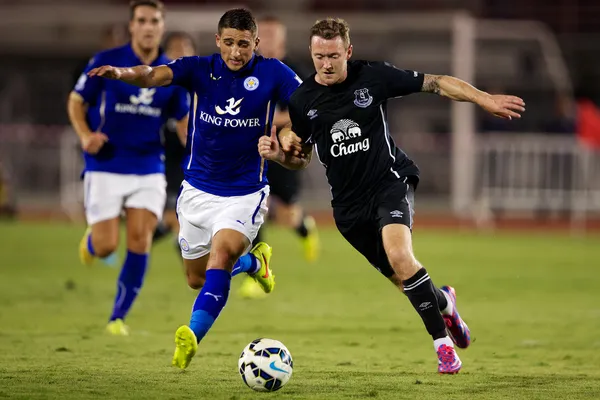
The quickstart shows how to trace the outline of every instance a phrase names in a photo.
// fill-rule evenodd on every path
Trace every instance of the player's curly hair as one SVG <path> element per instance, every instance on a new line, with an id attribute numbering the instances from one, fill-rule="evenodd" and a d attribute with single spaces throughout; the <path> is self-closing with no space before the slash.
<path id="1" fill-rule="evenodd" d="M 218 31 L 220 35 L 223 29 L 230 28 L 242 31 L 250 31 L 255 37 L 257 33 L 257 23 L 255 18 L 249 10 L 241 8 L 233 9 L 226 12 L 220 19 L 218 25 Z"/>
<path id="2" fill-rule="evenodd" d="M 164 4 L 159 0 L 132 0 L 129 5 L 130 13 L 130 20 L 133 20 L 136 8 L 142 6 L 149 6 L 154 8 L 158 10 L 164 17 L 165 9 Z"/>
<path id="3" fill-rule="evenodd" d="M 328 18 L 316 21 L 316 22 L 312 27 L 310 37 L 317 36 L 328 40 L 337 37 L 341 37 L 347 49 L 350 44 L 350 29 L 348 23 L 344 20 L 340 18 L 336 18 L 328 17 Z"/>

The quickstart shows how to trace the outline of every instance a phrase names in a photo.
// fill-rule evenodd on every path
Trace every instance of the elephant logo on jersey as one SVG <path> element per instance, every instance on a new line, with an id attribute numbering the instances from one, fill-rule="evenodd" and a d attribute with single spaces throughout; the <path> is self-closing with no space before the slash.
<path id="1" fill-rule="evenodd" d="M 354 91 L 355 97 L 354 104 L 358 107 L 365 108 L 372 104 L 373 98 L 369 93 L 368 89 L 366 88 L 362 88 L 364 89 L 359 89 Z"/>
<path id="2" fill-rule="evenodd" d="M 137 105 L 139 104 L 148 105 L 152 104 L 153 100 L 153 97 L 156 92 L 156 88 L 141 88 L 139 93 L 137 96 L 133 95 L 131 95 L 129 99 L 131 103 L 132 104 Z"/>
<path id="3" fill-rule="evenodd" d="M 362 132 L 359 124 L 352 120 L 348 119 L 343 119 L 336 122 L 333 126 L 330 131 L 333 143 L 330 150 L 332 156 L 337 157 L 361 151 L 368 151 L 370 147 L 369 139 L 367 138 L 361 141 L 352 141 L 350 144 L 345 142 L 362 136 Z"/>
<path id="4" fill-rule="evenodd" d="M 215 108 L 216 112 L 220 115 L 228 114 L 232 115 L 236 115 L 239 114 L 241 107 L 240 105 L 243 99 L 244 98 L 237 100 L 233 97 L 227 100 L 228 104 L 225 107 L 225 109 L 223 109 L 219 106 L 215 106 Z"/>
<path id="5" fill-rule="evenodd" d="M 342 119 L 334 124 L 330 132 L 332 139 L 334 143 L 339 143 L 349 139 L 361 136 L 361 130 L 358 124 L 352 120 L 346 119 Z"/>

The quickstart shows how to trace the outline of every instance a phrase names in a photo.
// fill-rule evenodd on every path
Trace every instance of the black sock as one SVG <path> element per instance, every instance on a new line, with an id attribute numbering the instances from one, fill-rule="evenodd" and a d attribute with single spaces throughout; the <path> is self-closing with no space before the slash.
<path id="1" fill-rule="evenodd" d="M 432 283 L 433 288 L 435 293 L 438 300 L 438 304 L 439 308 L 440 311 L 444 310 L 448 305 L 448 301 L 446 297 L 443 292 Z"/>
<path id="2" fill-rule="evenodd" d="M 300 237 L 305 238 L 308 236 L 308 229 L 305 223 L 305 216 L 303 215 L 300 223 L 295 229 L 296 232 Z"/>
<path id="3" fill-rule="evenodd" d="M 404 291 L 411 303 L 422 319 L 429 334 L 435 339 L 439 339 L 447 336 L 445 323 L 440 313 L 440 309 L 438 301 L 439 295 L 443 296 L 442 292 L 438 294 L 439 289 L 435 288 L 425 268 L 421 268 L 417 273 L 410 278 L 403 281 Z"/>
<path id="4" fill-rule="evenodd" d="M 157 226 L 153 235 L 153 242 L 159 241 L 161 239 L 166 236 L 171 232 L 170 227 L 166 225 L 164 221 L 160 221 Z"/>

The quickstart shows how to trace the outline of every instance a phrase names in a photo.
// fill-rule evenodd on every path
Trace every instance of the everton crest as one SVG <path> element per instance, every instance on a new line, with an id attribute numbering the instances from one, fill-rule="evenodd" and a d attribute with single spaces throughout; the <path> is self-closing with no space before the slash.
<path id="1" fill-rule="evenodd" d="M 364 89 L 359 89 L 354 91 L 355 97 L 354 104 L 358 107 L 365 108 L 372 104 L 373 98 L 369 93 L 368 89 L 366 88 L 362 88 Z"/>

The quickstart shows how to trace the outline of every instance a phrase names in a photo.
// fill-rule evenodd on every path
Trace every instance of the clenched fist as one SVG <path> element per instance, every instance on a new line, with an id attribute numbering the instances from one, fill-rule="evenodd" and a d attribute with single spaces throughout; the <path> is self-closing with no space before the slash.
<path id="1" fill-rule="evenodd" d="M 108 136 L 103 133 L 99 132 L 97 133 L 92 133 L 84 137 L 81 141 L 81 146 L 84 151 L 92 155 L 96 155 L 108 140 Z"/>
<path id="2" fill-rule="evenodd" d="M 267 160 L 278 162 L 282 161 L 283 155 L 280 148 L 279 142 L 277 136 L 277 130 L 274 124 L 271 129 L 271 136 L 263 136 L 259 139 L 258 146 L 258 150 L 261 157 Z"/>

